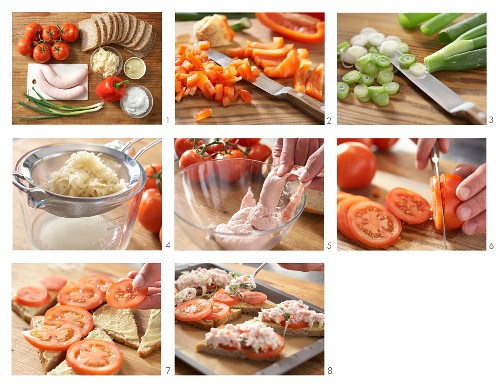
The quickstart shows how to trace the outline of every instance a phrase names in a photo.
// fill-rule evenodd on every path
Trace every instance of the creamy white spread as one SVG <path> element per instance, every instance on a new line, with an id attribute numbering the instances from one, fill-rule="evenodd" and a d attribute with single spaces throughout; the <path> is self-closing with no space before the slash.
<path id="1" fill-rule="evenodd" d="M 176 306 L 184 302 L 189 301 L 195 298 L 196 298 L 197 293 L 197 289 L 191 287 L 187 287 L 178 292 L 176 292 L 175 297 L 175 304 Z"/>
<path id="2" fill-rule="evenodd" d="M 256 319 L 252 319 L 240 324 L 227 324 L 222 328 L 213 328 L 206 334 L 205 339 L 208 346 L 216 347 L 220 345 L 234 347 L 235 345 L 238 349 L 247 348 L 251 348 L 256 352 L 274 350 L 278 348 L 280 343 L 273 329 Z"/>
<path id="3" fill-rule="evenodd" d="M 106 78 L 115 74 L 118 68 L 120 60 L 118 56 L 112 52 L 104 49 L 100 47 L 97 52 L 93 55 L 92 62 L 92 67 L 93 71 L 101 75 Z"/>
<path id="4" fill-rule="evenodd" d="M 239 276 L 235 273 L 233 273 L 233 278 L 228 286 L 225 287 L 226 292 L 231 296 L 235 296 L 239 294 L 247 291 L 251 291 L 256 289 L 256 284 L 253 275 L 245 275 Z"/>
<path id="5" fill-rule="evenodd" d="M 324 326 L 324 314 L 310 309 L 308 305 L 304 304 L 302 300 L 286 300 L 272 308 L 260 310 L 258 318 L 263 321 L 274 322 L 278 324 L 285 322 L 287 326 L 291 323 L 295 323 L 306 322 L 311 328 L 316 322 L 320 328 Z"/>
<path id="6" fill-rule="evenodd" d="M 175 282 L 175 287 L 180 291 L 189 287 L 202 290 L 202 296 L 204 296 L 209 288 L 214 288 L 213 290 L 227 286 L 231 281 L 232 277 L 231 274 L 224 270 L 216 268 L 208 269 L 200 267 L 189 272 L 183 272 Z"/>

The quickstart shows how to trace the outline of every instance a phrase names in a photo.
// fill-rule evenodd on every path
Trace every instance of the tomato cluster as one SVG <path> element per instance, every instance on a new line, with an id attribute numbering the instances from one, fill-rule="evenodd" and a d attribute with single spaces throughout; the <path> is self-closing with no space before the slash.
<path id="1" fill-rule="evenodd" d="M 146 177 L 147 177 L 146 182 L 145 189 L 142 195 L 138 213 L 138 219 L 140 223 L 144 228 L 153 233 L 159 234 L 160 242 L 162 238 L 162 164 L 154 163 L 145 167 Z"/>
<path id="2" fill-rule="evenodd" d="M 70 54 L 70 46 L 66 43 L 71 43 L 77 40 L 79 36 L 79 30 L 76 25 L 69 23 L 65 24 L 61 27 L 54 25 L 49 25 L 43 28 L 39 23 L 30 23 L 25 28 L 25 37 L 19 40 L 17 45 L 17 49 L 20 54 L 24 56 L 32 56 L 36 62 L 42 63 L 46 63 L 53 57 L 57 60 L 66 60 Z"/>

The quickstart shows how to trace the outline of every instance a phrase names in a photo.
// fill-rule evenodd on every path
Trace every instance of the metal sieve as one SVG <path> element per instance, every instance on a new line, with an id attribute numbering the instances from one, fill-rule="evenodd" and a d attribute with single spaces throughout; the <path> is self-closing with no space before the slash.
<path id="1" fill-rule="evenodd" d="M 162 140 L 158 138 L 140 150 L 133 158 L 126 154 L 125 150 L 141 138 L 130 140 L 120 151 L 103 145 L 79 143 L 69 144 L 58 144 L 41 147 L 27 153 L 17 162 L 13 176 L 13 184 L 26 194 L 28 206 L 37 209 L 42 209 L 58 217 L 73 218 L 90 217 L 108 212 L 119 206 L 144 188 L 146 177 L 143 167 L 137 160 L 144 152 Z M 126 188 L 118 193 L 105 196 L 88 198 L 74 197 L 56 194 L 43 188 L 52 173 L 62 167 L 72 154 L 79 151 L 93 152 L 98 155 L 104 164 L 112 168 L 120 179 L 125 180 Z"/>

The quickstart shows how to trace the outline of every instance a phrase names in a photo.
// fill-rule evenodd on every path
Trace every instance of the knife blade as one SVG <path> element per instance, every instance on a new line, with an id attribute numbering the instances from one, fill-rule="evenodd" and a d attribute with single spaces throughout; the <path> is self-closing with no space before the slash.
<path id="1" fill-rule="evenodd" d="M 438 177 L 438 181 L 441 187 L 441 178 L 439 170 L 440 152 L 439 144 L 437 140 L 436 141 L 430 155 L 430 160 L 433 167 L 435 175 Z M 440 189 L 441 201 L 442 205 L 441 206 L 441 215 L 443 230 L 443 240 L 446 251 L 447 249 L 446 226 L 445 224 L 444 207 L 445 203 L 443 193 Z"/>
<path id="2" fill-rule="evenodd" d="M 265 75 L 261 73 L 252 84 L 260 89 L 277 98 L 286 100 L 298 108 L 302 111 L 318 121 L 324 124 L 325 116 L 325 108 L 324 104 L 309 96 L 290 87 L 284 86 L 279 83 L 274 81 Z M 213 49 L 208 49 L 207 53 L 210 59 L 223 66 L 227 66 L 235 60 Z"/>
<path id="3" fill-rule="evenodd" d="M 482 111 L 471 102 L 465 100 L 433 76 L 427 73 L 424 77 L 417 77 L 411 74 L 409 69 L 402 69 L 397 59 L 404 54 L 396 50 L 396 54 L 390 58 L 392 64 L 404 75 L 446 111 L 450 114 L 464 118 L 471 123 L 476 124 L 486 125 L 486 113 Z"/>

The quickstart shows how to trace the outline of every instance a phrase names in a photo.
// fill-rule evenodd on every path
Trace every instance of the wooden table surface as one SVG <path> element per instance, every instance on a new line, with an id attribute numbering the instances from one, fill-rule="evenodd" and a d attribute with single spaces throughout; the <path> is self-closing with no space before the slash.
<path id="1" fill-rule="evenodd" d="M 26 92 L 28 63 L 36 63 L 32 57 L 23 57 L 17 51 L 17 41 L 24 36 L 24 28 L 28 23 L 37 22 L 43 27 L 47 25 L 62 25 L 66 23 L 73 23 L 77 25 L 79 21 L 89 18 L 91 13 L 76 13 L 70 12 L 62 13 L 40 12 L 35 13 L 15 12 L 12 16 L 12 106 L 12 124 L 44 124 L 48 125 L 61 124 L 112 124 L 161 124 L 162 120 L 162 17 L 160 12 L 130 13 L 137 17 L 152 24 L 153 30 L 157 34 L 153 48 L 149 55 L 143 58 L 147 68 L 145 76 L 138 80 L 129 80 L 129 86 L 142 85 L 149 89 L 153 96 L 153 109 L 145 118 L 139 119 L 130 118 L 121 110 L 119 101 L 111 103 L 106 103 L 103 109 L 95 113 L 86 114 L 75 117 L 66 117 L 46 120 L 24 121 L 16 120 L 17 116 L 34 116 L 40 114 L 18 105 L 18 101 L 25 100 L 22 94 Z M 74 64 L 78 63 L 89 64 L 89 101 L 64 101 L 64 104 L 72 106 L 88 106 L 102 101 L 95 93 L 95 87 L 104 79 L 91 71 L 90 66 L 90 57 L 93 51 L 81 52 L 81 43 L 79 38 L 76 42 L 70 44 L 71 53 L 68 59 L 64 61 L 56 61 L 53 57 L 47 64 L 61 63 Z M 124 63 L 129 58 L 134 56 L 119 46 L 112 44 L 121 53 Z M 123 79 L 127 79 L 123 71 L 118 76 Z"/>
<path id="2" fill-rule="evenodd" d="M 290 294 L 324 309 L 324 285 L 307 281 L 297 279 L 262 269 L 259 273 L 259 280 L 274 288 Z M 295 375 L 320 375 L 324 374 L 324 354 L 319 354 L 291 370 L 286 374 Z M 194 369 L 179 359 L 176 359 L 175 371 L 177 375 L 198 374 L 198 371 Z M 224 265 L 242 274 L 253 274 L 255 270 L 254 267 L 236 264 L 230 264 L 224 263 Z"/>
<path id="3" fill-rule="evenodd" d="M 337 101 L 337 124 L 467 124 L 464 120 L 449 115 L 429 97 L 419 89 L 401 73 L 397 73 L 393 79 L 401 85 L 398 93 L 390 96 L 390 104 L 385 107 L 379 107 L 371 102 L 367 103 L 358 102 L 351 89 L 348 99 Z M 359 33 L 362 28 L 369 26 L 387 35 L 396 35 L 409 45 L 411 54 L 415 55 L 417 62 L 423 63 L 423 58 L 440 49 L 443 45 L 436 40 L 436 35 L 429 37 L 420 32 L 419 28 L 406 30 L 398 23 L 397 14 L 374 13 L 369 14 L 357 13 L 355 14 L 337 14 L 337 44 L 347 41 Z M 440 71 L 432 74 L 452 90 L 466 100 L 472 102 L 481 110 L 486 111 L 486 69 L 465 71 Z M 341 81 L 342 76 L 353 69 L 345 69 L 338 60 L 337 81 Z M 458 21 L 472 15 L 466 13 Z"/>
<path id="4" fill-rule="evenodd" d="M 16 162 L 26 153 L 41 146 L 58 143 L 71 143 L 84 142 L 88 143 L 105 144 L 115 139 L 108 139 L 87 138 L 77 139 L 64 139 L 58 138 L 56 139 L 18 139 L 13 142 L 13 162 L 12 167 L 14 171 Z M 161 246 L 158 235 L 152 233 L 147 230 L 136 220 L 130 242 L 127 249 L 130 250 L 160 250 Z M 13 235 L 13 248 L 17 250 L 28 250 L 32 248 L 27 241 L 20 204 L 17 198 L 18 195 L 17 188 L 13 187 L 14 198 Z M 151 148 L 140 157 L 140 161 L 143 166 L 152 163 L 162 163 L 162 148 L 160 143 Z M 133 145 L 133 149 L 137 152 L 144 146 L 151 142 L 154 139 L 143 139 Z M 125 143 L 131 139 L 118 139 Z"/>
<path id="5" fill-rule="evenodd" d="M 224 108 L 219 103 L 207 100 L 201 95 L 183 99 L 180 103 L 176 103 L 176 124 L 196 124 L 192 115 L 204 108 L 211 107 L 213 112 L 211 118 L 201 121 L 197 124 L 236 124 L 240 125 L 251 124 L 272 124 L 276 125 L 307 124 L 317 124 L 319 123 L 285 101 L 275 99 L 265 92 L 244 81 L 237 83 L 239 89 L 246 89 L 252 94 L 252 104 L 245 104 L 240 100 Z M 248 41 L 272 42 L 272 37 L 277 35 L 263 25 L 256 19 L 251 19 L 252 27 L 242 32 L 236 32 L 234 41 L 231 46 L 214 48 L 224 53 L 227 47 L 244 47 Z M 176 47 L 180 44 L 190 43 L 194 42 L 193 28 L 194 22 L 175 22 Z M 307 48 L 313 64 L 311 70 L 318 64 L 324 61 L 324 43 L 309 44 L 297 42 L 293 42 L 296 48 Z M 293 82 L 291 79 L 278 81 L 288 86 Z M 292 43 L 292 41 L 285 40 L 285 43 Z"/>
<path id="6" fill-rule="evenodd" d="M 122 264 L 80 264 L 76 263 L 66 264 L 12 264 L 12 292 L 23 286 L 36 285 L 41 277 L 50 274 L 56 274 L 64 276 L 69 280 L 76 280 L 84 276 L 94 274 L 104 274 L 116 280 L 125 276 L 130 271 L 139 269 L 140 265 L 134 266 Z M 11 335 L 12 347 L 11 351 L 12 357 L 12 375 L 45 375 L 39 358 L 39 352 L 22 337 L 22 331 L 30 326 L 16 314 L 12 311 L 12 331 Z M 159 375 L 161 371 L 161 351 L 157 350 L 149 356 L 142 358 L 137 354 L 137 350 L 115 342 L 122 351 L 124 358 L 123 366 L 118 374 L 123 375 Z M 134 310 L 134 316 L 138 327 L 139 337 L 143 335 L 146 329 L 150 314 L 150 310 Z"/>
<path id="7" fill-rule="evenodd" d="M 419 193 L 431 203 L 431 196 L 429 184 L 430 178 L 434 175 L 429 165 L 425 171 L 417 171 L 414 166 L 416 154 L 402 151 L 376 152 L 377 172 L 370 186 L 362 189 L 345 192 L 362 195 L 380 203 L 384 203 L 387 192 L 396 187 L 403 187 Z M 404 224 L 400 240 L 395 244 L 385 249 L 388 250 L 444 250 L 444 246 L 441 233 L 435 230 L 431 220 L 419 225 Z M 448 250 L 486 250 L 486 232 L 471 236 L 465 235 L 459 228 L 457 230 L 447 230 L 447 242 Z M 366 250 L 367 248 L 358 245 L 344 237 L 339 231 L 338 235 L 338 250 Z M 458 163 L 452 160 L 440 158 L 440 173 L 451 173 Z M 380 189 L 381 195 L 376 199 L 372 194 L 376 188 Z"/>

